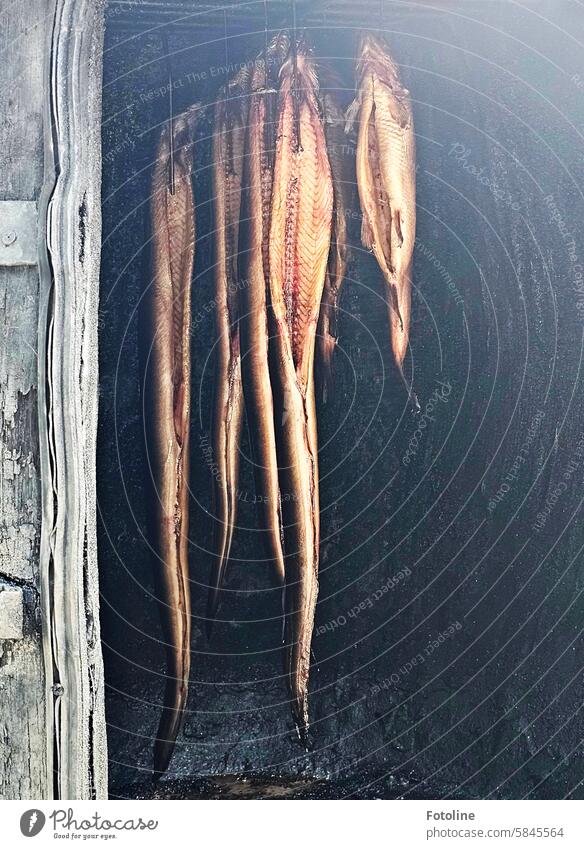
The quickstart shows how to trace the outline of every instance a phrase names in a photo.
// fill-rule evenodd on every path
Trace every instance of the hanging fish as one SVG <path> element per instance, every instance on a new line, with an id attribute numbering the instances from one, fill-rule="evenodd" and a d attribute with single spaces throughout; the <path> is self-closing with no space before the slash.
<path id="1" fill-rule="evenodd" d="M 317 362 L 316 373 L 320 396 L 325 403 L 329 393 L 332 376 L 332 363 L 338 337 L 338 309 L 340 293 L 346 273 L 348 254 L 347 212 L 350 204 L 351 188 L 354 182 L 354 166 L 345 134 L 345 117 L 338 100 L 338 96 L 334 88 L 341 86 L 339 82 L 332 78 L 327 81 L 327 88 L 321 88 L 320 101 L 328 154 L 332 173 L 334 193 L 334 203 L 332 237 L 320 311 L 317 333 Z"/>
<path id="2" fill-rule="evenodd" d="M 172 121 L 172 142 L 169 126 L 162 130 L 153 171 L 151 201 L 152 243 L 152 280 L 148 294 L 148 337 L 151 343 L 144 385 L 148 458 L 155 491 L 154 513 L 157 568 L 161 599 L 161 615 L 166 643 L 167 665 L 164 704 L 154 752 L 154 771 L 159 774 L 166 770 L 173 752 L 187 697 L 190 663 L 190 598 L 188 556 L 188 488 L 189 470 L 191 285 L 195 248 L 195 214 L 192 183 L 192 148 L 198 108 L 194 107 Z"/>
<path id="3" fill-rule="evenodd" d="M 264 58 L 256 60 L 251 80 L 246 147 L 245 190 L 246 225 L 241 264 L 245 269 L 241 298 L 242 309 L 240 318 L 243 380 L 246 412 L 252 450 L 260 526 L 266 538 L 268 554 L 280 583 L 284 583 L 283 532 L 274 423 L 273 399 L 269 367 L 269 258 L 270 212 L 277 125 L 277 91 L 270 86 L 270 79 L 275 77 L 288 51 L 288 36 L 281 33 L 269 47 Z"/>
<path id="4" fill-rule="evenodd" d="M 210 576 L 207 612 L 207 632 L 209 637 L 217 611 L 230 553 L 237 512 L 237 491 L 239 468 L 239 450 L 244 406 L 242 388 L 240 340 L 238 306 L 238 252 L 244 145 L 248 103 L 249 71 L 246 67 L 220 91 L 215 107 L 213 134 L 213 190 L 215 233 L 215 299 L 217 342 L 215 352 L 215 381 L 212 438 L 214 456 L 213 497 L 215 526 L 213 563 Z"/>
<path id="5" fill-rule="evenodd" d="M 252 451 L 260 526 L 266 537 L 268 554 L 280 583 L 284 583 L 284 561 L 282 516 L 274 424 L 274 407 L 269 365 L 269 262 L 270 216 L 277 122 L 277 91 L 270 87 L 270 76 L 275 77 L 288 51 L 288 36 L 281 33 L 269 47 L 265 58 L 256 61 L 251 80 L 246 147 L 245 191 L 246 221 L 243 260 L 245 284 L 241 291 L 242 314 L 240 319 L 244 397 Z"/>
<path id="6" fill-rule="evenodd" d="M 304 739 L 308 726 L 308 685 L 311 642 L 318 588 L 319 526 L 318 464 L 314 380 L 314 355 L 316 330 L 330 247 L 333 203 L 333 184 L 318 100 L 318 82 L 314 63 L 306 51 L 294 47 L 280 73 L 279 118 L 271 209 L 269 256 L 270 293 L 274 322 L 274 389 L 281 490 L 285 525 L 285 617 L 286 673 L 298 732 Z"/>
<path id="7" fill-rule="evenodd" d="M 362 214 L 361 238 L 365 247 L 372 250 L 382 271 L 387 286 L 392 349 L 395 360 L 401 374 L 409 336 L 413 256 L 416 218 L 416 194 L 415 141 L 412 110 L 408 91 L 401 84 L 398 68 L 380 40 L 370 33 L 361 38 L 357 68 L 357 95 L 348 113 L 347 127 L 351 128 L 358 119 L 358 137 L 356 159 L 356 174 Z"/>

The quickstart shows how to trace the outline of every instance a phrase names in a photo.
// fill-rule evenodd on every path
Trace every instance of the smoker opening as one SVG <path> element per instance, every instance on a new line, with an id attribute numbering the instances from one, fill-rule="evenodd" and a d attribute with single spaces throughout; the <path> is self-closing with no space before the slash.
<path id="1" fill-rule="evenodd" d="M 533 89 L 544 85 L 545 70 L 515 38 L 512 58 L 504 31 L 517 25 L 511 3 L 472 2 L 473 15 L 449 14 L 457 3 L 309 2 L 245 2 L 226 8 L 217 3 L 110 0 L 106 16 L 103 87 L 102 186 L 103 234 L 99 321 L 98 543 L 111 795 L 135 797 L 150 795 L 153 745 L 163 703 L 165 659 L 149 519 L 152 503 L 141 383 L 147 342 L 142 315 L 145 294 L 152 279 L 150 201 L 153 165 L 161 129 L 196 102 L 204 106 L 196 128 L 193 178 L 197 231 L 192 289 L 189 556 L 192 608 L 191 677 L 184 724 L 167 774 L 156 792 L 163 798 L 212 795 L 396 796 L 410 789 L 415 797 L 441 798 L 469 774 L 468 796 L 481 794 L 480 758 L 446 778 L 440 771 L 522 694 L 521 683 L 511 677 L 491 702 L 502 680 L 515 666 L 512 619 L 493 624 L 493 610 L 503 610 L 531 573 L 532 561 L 502 517 L 529 498 L 541 498 L 542 478 L 530 489 L 544 454 L 535 448 L 553 426 L 552 415 L 537 417 L 537 388 L 557 355 L 556 309 L 574 323 L 577 313 L 562 301 L 558 308 L 539 258 L 553 254 L 555 273 L 569 278 L 569 257 L 559 252 L 557 234 L 527 173 L 552 175 L 568 199 L 575 193 L 550 146 L 534 143 L 533 126 L 543 138 L 557 119 L 533 101 Z M 321 520 L 320 589 L 312 647 L 310 748 L 301 745 L 290 712 L 282 658 L 282 589 L 275 583 L 258 535 L 249 434 L 244 423 L 237 491 L 238 515 L 225 590 L 211 640 L 205 632 L 213 528 L 212 481 L 216 470 L 210 437 L 215 343 L 214 238 L 212 171 L 213 106 L 221 86 L 261 53 L 270 37 L 295 25 L 318 61 L 334 70 L 345 109 L 354 96 L 356 47 L 363 28 L 384 34 L 412 99 L 416 133 L 418 195 L 411 334 L 403 369 L 420 402 L 417 410 L 391 357 L 383 279 L 374 255 L 363 247 L 358 187 L 351 185 L 346 211 L 350 258 L 338 314 L 334 385 L 318 406 Z M 529 432 L 526 460 L 511 487 L 501 488 Z M 521 650 L 524 656 L 537 638 L 537 617 L 527 622 Z M 537 532 L 538 543 L 554 532 L 559 510 Z M 502 758 L 512 771 L 518 753 L 513 742 Z M 490 666 L 493 644 L 507 646 L 499 662 Z M 520 622 L 529 616 L 529 598 L 519 597 Z M 356 136 L 348 132 L 344 154 L 354 157 Z M 508 732 L 500 730 L 487 737 L 496 749 Z M 557 397 L 559 409 L 573 389 L 566 384 Z M 506 70 L 517 63 L 529 84 Z M 546 581 L 535 577 L 532 604 Z M 533 229 L 523 229 L 518 210 Z"/>

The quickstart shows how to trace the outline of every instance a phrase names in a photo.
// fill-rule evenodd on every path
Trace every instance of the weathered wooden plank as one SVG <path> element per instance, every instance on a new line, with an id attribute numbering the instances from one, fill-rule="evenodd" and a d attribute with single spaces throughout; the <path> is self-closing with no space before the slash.
<path id="1" fill-rule="evenodd" d="M 0 560 L 2 573 L 6 577 L 29 581 L 38 586 L 38 541 L 40 525 L 40 509 L 37 423 L 36 419 L 37 379 L 36 337 L 38 317 L 38 269 L 21 268 L 8 270 L 0 268 L 0 321 L 3 331 L 3 343 L 0 348 Z"/>
<path id="2" fill-rule="evenodd" d="M 33 200 L 38 197 L 43 177 L 43 150 L 42 111 L 44 52 L 51 0 L 27 0 L 26 4 L 14 4 L 3 13 L 0 46 L 2 58 L 0 73 L 1 80 L 0 95 L 0 197 L 5 200 Z"/>
<path id="3" fill-rule="evenodd" d="M 0 582 L 0 640 L 21 640 L 24 636 L 24 588 L 1 581 Z"/>
<path id="4" fill-rule="evenodd" d="M 102 34 L 102 6 L 85 0 L 29 0 L 25 10 L 16 6 L 5 16 L 0 113 L 8 117 L 0 122 L 0 201 L 37 201 L 43 184 L 40 208 L 41 277 L 30 246 L 0 255 L 0 319 L 4 343 L 0 348 L 0 578 L 7 587 L 12 605 L 2 620 L 7 639 L 0 641 L 0 797 L 5 798 L 86 798 L 106 795 L 105 741 L 95 542 L 95 449 L 97 378 L 96 338 L 100 232 L 100 167 L 99 144 Z M 13 245 L 12 229 L 2 221 L 7 241 Z M 41 640 L 37 610 L 41 604 L 44 616 Z M 57 781 L 54 785 L 53 752 L 57 751 Z M 19 591 L 23 605 L 21 612 L 13 609 Z M 30 237 L 29 214 L 21 229 Z M 20 208 L 3 205 L 7 216 Z"/>
<path id="5" fill-rule="evenodd" d="M 0 326 L 3 332 L 0 347 L 0 576 L 15 595 L 29 598 L 33 608 L 38 607 L 39 576 L 38 559 L 40 528 L 40 506 L 37 407 L 37 342 L 39 299 L 39 277 L 37 267 L 0 267 Z M 0 195 L 2 201 L 36 201 L 40 193 L 43 171 L 42 96 L 42 76 L 47 0 L 29 0 L 25 6 L 17 5 L 2 17 L 2 61 L 0 68 Z M 46 710 L 42 648 L 39 621 L 23 616 L 21 634 L 4 622 L 2 637 L 10 635 L 14 639 L 0 639 L 0 798 L 46 798 L 49 794 L 49 774 L 46 739 Z"/>
<path id="6" fill-rule="evenodd" d="M 95 451 L 97 416 L 97 313 L 101 231 L 101 169 L 100 144 L 103 5 L 93 0 L 56 0 L 48 57 L 45 114 L 45 186 L 40 206 L 40 220 L 47 226 L 43 237 L 47 252 L 41 255 L 41 316 L 39 326 L 39 410 L 43 514 L 40 558 L 42 603 L 45 626 L 43 631 L 49 723 L 56 754 L 54 795 L 68 799 L 103 797 L 107 794 L 107 769 L 102 666 L 99 626 L 96 540 Z"/>
<path id="7" fill-rule="evenodd" d="M 44 675 L 42 655 L 39 649 L 38 634 L 21 640 L 0 640 L 0 698 L 2 705 L 0 721 L 0 799 L 35 799 L 48 797 L 48 782 L 46 758 L 44 753 L 45 743 L 45 705 L 41 687 Z"/>
<path id="8" fill-rule="evenodd" d="M 38 225 L 37 206 L 35 201 L 0 201 L 0 266 L 7 267 L 34 266 L 38 265 Z"/>

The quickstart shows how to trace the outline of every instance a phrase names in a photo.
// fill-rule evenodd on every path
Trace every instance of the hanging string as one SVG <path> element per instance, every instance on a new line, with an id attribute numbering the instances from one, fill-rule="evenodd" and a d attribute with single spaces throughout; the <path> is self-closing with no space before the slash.
<path id="1" fill-rule="evenodd" d="M 167 73 L 168 101 L 168 123 L 169 145 L 169 191 L 173 196 L 175 192 L 175 159 L 174 136 L 174 115 L 173 92 L 173 79 L 167 30 L 165 28 L 162 32 L 163 51 L 165 58 Z"/>
<path id="2" fill-rule="evenodd" d="M 267 0 L 263 0 L 264 14 L 264 70 L 265 83 L 266 89 L 268 86 L 268 13 Z"/>
<path id="3" fill-rule="evenodd" d="M 227 15 L 226 8 L 223 9 L 224 27 L 224 46 L 225 68 L 225 73 L 227 77 L 229 70 L 228 40 Z"/>
<path id="4" fill-rule="evenodd" d="M 296 150 L 301 151 L 300 124 L 299 100 L 297 83 L 298 82 L 297 47 L 298 49 L 297 36 L 296 5 L 296 0 L 291 0 L 292 30 L 292 92 L 294 116 L 294 120 L 296 135 Z"/>

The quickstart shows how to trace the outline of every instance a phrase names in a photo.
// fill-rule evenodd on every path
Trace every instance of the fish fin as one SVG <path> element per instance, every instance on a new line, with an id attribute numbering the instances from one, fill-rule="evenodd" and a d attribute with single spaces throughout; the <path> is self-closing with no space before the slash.
<path id="1" fill-rule="evenodd" d="M 237 352 L 227 371 L 228 389 L 227 395 L 223 397 L 220 410 L 213 425 L 216 430 L 213 441 L 216 455 L 222 459 L 219 476 L 214 478 L 214 508 L 215 516 L 214 539 L 214 557 L 209 580 L 209 590 L 207 606 L 207 635 L 211 634 L 213 621 L 219 607 L 221 591 L 224 584 L 237 517 L 237 485 L 239 473 L 239 449 L 243 419 L 243 401 L 239 352 Z M 224 378 L 224 373 L 215 375 L 216 381 Z"/>
<path id="2" fill-rule="evenodd" d="M 390 98 L 390 111 L 393 119 L 398 125 L 403 131 L 408 127 L 410 119 L 410 113 L 406 104 L 405 104 L 394 96 Z"/>
<path id="3" fill-rule="evenodd" d="M 223 535 L 222 540 L 222 549 L 215 562 L 213 563 L 209 580 L 209 589 L 207 602 L 206 619 L 206 631 L 207 639 L 211 639 L 214 624 L 221 598 L 221 591 L 223 587 L 229 559 L 229 554 L 232 532 L 229 528 Z"/>
<path id="4" fill-rule="evenodd" d="M 154 761 L 153 776 L 157 780 L 166 772 L 174 751 L 178 734 L 181 728 L 187 696 L 187 691 L 186 687 L 177 688 L 175 678 L 167 678 L 164 705 L 154 747 Z"/>
<path id="5" fill-rule="evenodd" d="M 346 111 L 345 128 L 345 133 L 348 134 L 352 133 L 358 118 L 361 106 L 361 100 L 358 95 L 349 106 Z"/>
<path id="6" fill-rule="evenodd" d="M 361 240 L 364 247 L 369 251 L 373 251 L 375 243 L 373 231 L 370 223 L 367 214 L 363 212 L 361 227 Z"/>
<path id="7" fill-rule="evenodd" d="M 216 525 L 219 529 L 216 534 L 216 552 L 209 579 L 209 587 L 207 603 L 206 633 L 209 640 L 211 638 L 214 622 L 220 603 L 221 593 L 225 580 L 229 559 L 235 521 L 235 518 L 228 502 L 226 510 L 220 521 L 216 517 Z"/>

